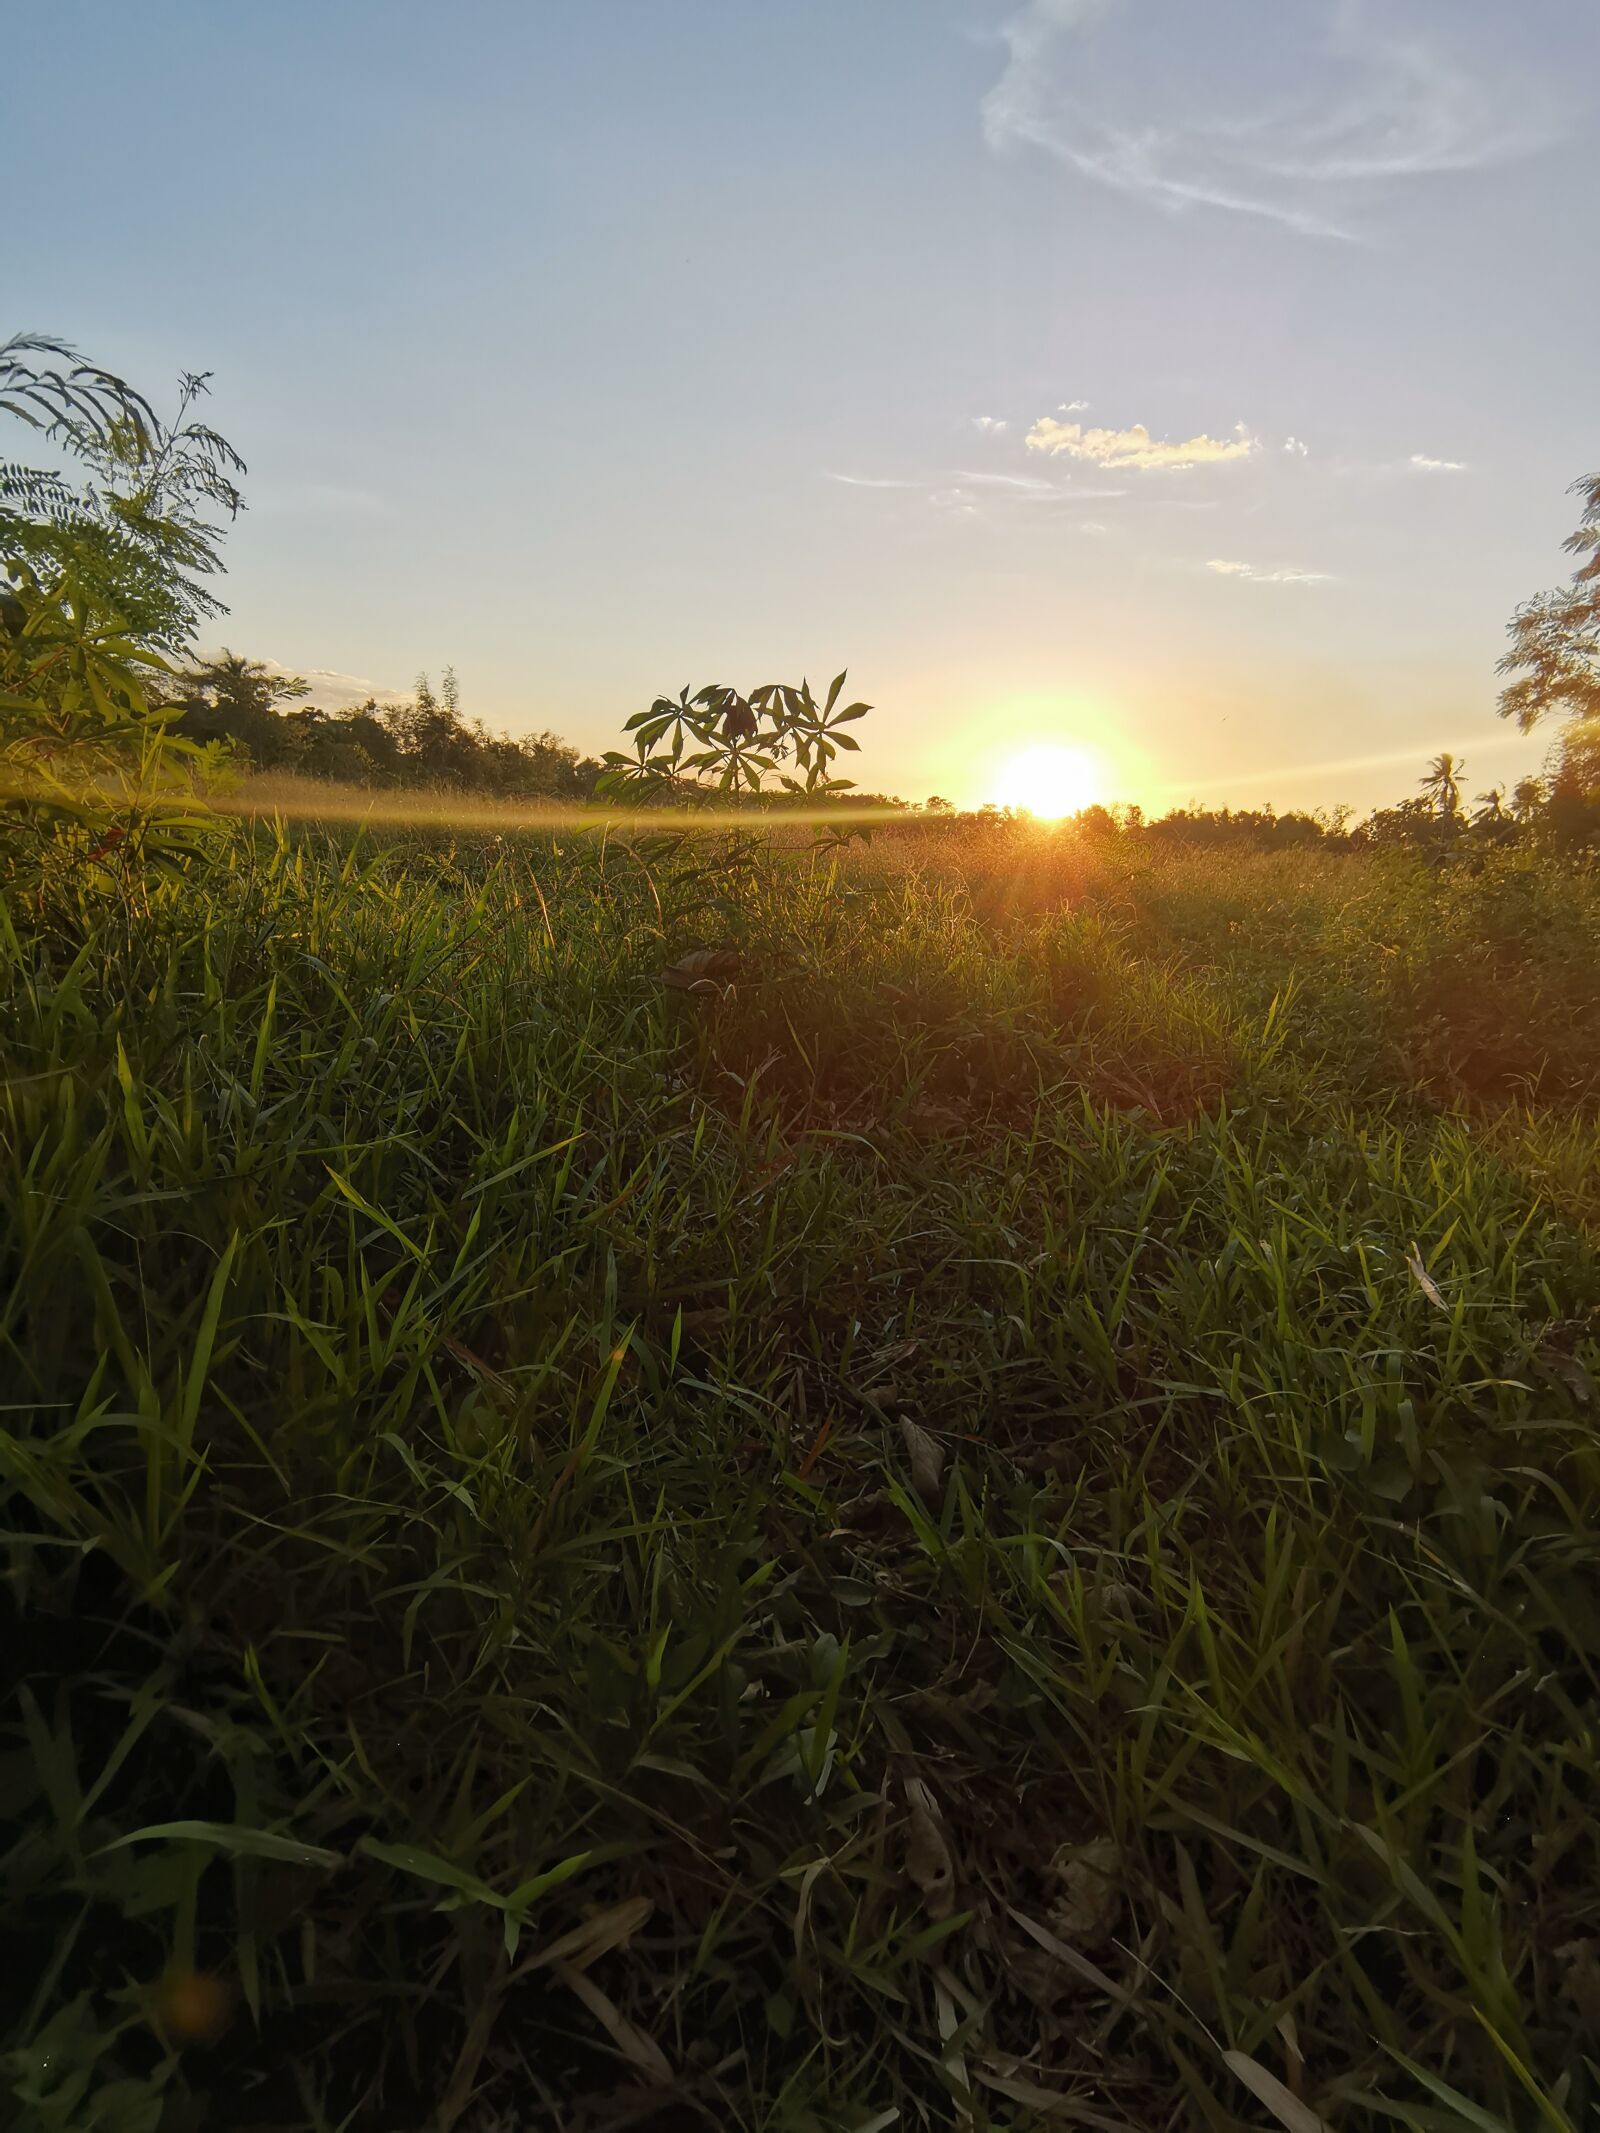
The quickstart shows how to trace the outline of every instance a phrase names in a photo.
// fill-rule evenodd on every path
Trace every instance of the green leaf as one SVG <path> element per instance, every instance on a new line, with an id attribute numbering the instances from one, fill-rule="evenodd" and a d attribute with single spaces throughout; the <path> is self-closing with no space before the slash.
<path id="1" fill-rule="evenodd" d="M 274 1831 L 203 1821 L 180 1821 L 147 1826 L 117 1839 L 100 1849 L 98 1856 L 144 1842 L 169 1841 L 206 1843 L 235 1856 L 257 1857 L 292 1864 L 337 1867 L 345 1862 L 339 1854 Z"/>
<path id="2" fill-rule="evenodd" d="M 450 1889 L 501 1909 L 506 1901 L 479 1878 L 434 1853 L 409 1845 L 389 1845 L 364 1836 L 357 1847 L 363 1854 L 425 1882 Z"/>

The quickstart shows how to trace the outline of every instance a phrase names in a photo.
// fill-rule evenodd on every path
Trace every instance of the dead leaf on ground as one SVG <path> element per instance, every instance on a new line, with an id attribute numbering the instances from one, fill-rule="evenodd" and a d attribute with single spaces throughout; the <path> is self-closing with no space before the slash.
<path id="1" fill-rule="evenodd" d="M 681 1339 L 684 1344 L 702 1349 L 719 1346 L 731 1320 L 730 1310 L 725 1306 L 706 1306 L 682 1310 L 680 1314 Z"/>
<path id="2" fill-rule="evenodd" d="M 1423 1263 L 1418 1246 L 1413 1241 L 1406 1256 L 1409 1269 L 1426 1298 L 1438 1309 L 1447 1311 L 1448 1307 L 1444 1297 Z"/>
<path id="3" fill-rule="evenodd" d="M 623 2014 L 606 1993 L 581 1971 L 567 1964 L 553 1965 L 553 1975 L 569 1988 L 607 2032 L 619 2053 L 648 2080 L 660 2086 L 670 2085 L 674 2078 L 671 2066 L 658 2045 Z"/>
<path id="4" fill-rule="evenodd" d="M 588 1918 L 524 1960 L 517 1974 L 561 1964 L 577 1972 L 586 1969 L 601 1955 L 628 1943 L 653 1914 L 653 1899 L 641 1895 L 612 1905 Z"/>
<path id="5" fill-rule="evenodd" d="M 1273 2114 L 1288 2133 L 1333 2133 L 1327 2121 L 1295 2096 L 1276 2076 L 1247 2055 L 1237 2050 L 1228 2050 L 1222 2054 L 1225 2063 L 1235 2075 Z"/>
<path id="6" fill-rule="evenodd" d="M 1580 1406 L 1594 1406 L 1596 1399 L 1596 1387 L 1590 1372 L 1580 1359 L 1555 1347 L 1542 1344 L 1535 1352 L 1535 1361 L 1541 1370 L 1569 1391 Z"/>
<path id="7" fill-rule="evenodd" d="M 442 1346 L 463 1365 L 493 1403 L 504 1412 L 514 1412 L 517 1405 L 517 1390 L 506 1378 L 463 1342 L 448 1333 L 441 1332 L 438 1337 Z"/>
<path id="8" fill-rule="evenodd" d="M 914 1488 L 926 1507 L 936 1510 L 943 1501 L 942 1480 L 945 1462 L 945 1449 L 931 1434 L 909 1418 L 902 1417 L 899 1425 L 909 1458 Z"/>
<path id="9" fill-rule="evenodd" d="M 740 974 L 741 960 L 738 950 L 726 947 L 691 949 L 662 970 L 662 983 L 669 989 L 697 995 L 719 994 Z"/>
<path id="10" fill-rule="evenodd" d="M 1086 1844 L 1062 1846 L 1051 1860 L 1049 1870 L 1058 1890 L 1048 1913 L 1053 1930 L 1066 1940 L 1082 1948 L 1100 1948 L 1110 1940 L 1123 1903 L 1121 1850 L 1113 1838 L 1101 1837 Z"/>
<path id="11" fill-rule="evenodd" d="M 924 1905 L 931 1919 L 938 1921 L 950 1916 L 955 1904 L 955 1874 L 952 1856 L 944 1832 L 942 1814 L 929 1788 L 918 1778 L 907 1778 L 904 1789 L 911 1824 L 906 1857 L 907 1876 L 922 1894 Z"/>

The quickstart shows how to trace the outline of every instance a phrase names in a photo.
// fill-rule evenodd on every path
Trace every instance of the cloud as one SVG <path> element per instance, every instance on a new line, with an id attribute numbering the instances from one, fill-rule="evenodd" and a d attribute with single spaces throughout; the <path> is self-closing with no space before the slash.
<path id="1" fill-rule="evenodd" d="M 1261 570 L 1247 562 L 1222 559 L 1211 559 L 1206 566 L 1210 571 L 1219 575 L 1252 583 L 1302 585 L 1329 581 L 1329 574 L 1288 568 Z"/>
<path id="2" fill-rule="evenodd" d="M 1466 470 L 1466 463 L 1457 461 L 1431 457 L 1420 454 L 1411 454 L 1408 463 L 1411 468 L 1426 472 L 1457 472 Z"/>
<path id="3" fill-rule="evenodd" d="M 1027 0 L 1001 30 L 1007 62 L 981 105 L 984 134 L 994 151 L 1040 151 L 1091 181 L 1172 213 L 1209 209 L 1266 219 L 1308 237 L 1350 238 L 1374 200 L 1404 180 L 1497 164 L 1545 146 L 1559 132 L 1550 91 L 1530 79 L 1525 55 L 1496 16 L 1459 9 L 1446 42 L 1418 0 L 1244 0 L 1236 51 L 1198 23 L 1152 24 L 1145 0 Z"/>
<path id="4" fill-rule="evenodd" d="M 1069 402 L 1060 404 L 1058 412 L 1070 414 L 1087 411 L 1090 404 L 1086 399 L 1076 399 Z"/>
<path id="5" fill-rule="evenodd" d="M 347 710 L 374 698 L 381 704 L 410 697 L 412 689 L 396 687 L 338 670 L 288 665 L 269 657 L 256 662 L 270 675 L 281 679 L 296 675 L 310 683 L 310 693 L 302 703 L 334 713 Z M 196 647 L 196 660 L 208 661 L 225 655 L 221 647 Z"/>
<path id="6" fill-rule="evenodd" d="M 1048 415 L 1037 420 L 1026 436 L 1028 449 L 1052 455 L 1066 453 L 1114 471 L 1185 470 L 1201 464 L 1214 464 L 1245 459 L 1257 451 L 1259 442 L 1240 425 L 1232 439 L 1216 439 L 1203 433 L 1181 441 L 1155 440 L 1143 424 L 1135 424 L 1124 430 L 1086 429 L 1079 422 L 1063 423 Z"/>
<path id="7" fill-rule="evenodd" d="M 986 434 L 1001 434 L 1009 428 L 1009 420 L 988 415 L 979 415 L 973 419 L 973 426 Z"/>
<path id="8" fill-rule="evenodd" d="M 830 471 L 826 474 L 825 479 L 845 485 L 864 488 L 886 490 L 905 490 L 922 487 L 921 483 L 911 479 L 870 477 Z"/>
<path id="9" fill-rule="evenodd" d="M 944 515 L 960 519 L 977 519 L 982 515 L 969 490 L 958 485 L 930 490 L 928 497 L 930 506 Z"/>
<path id="10" fill-rule="evenodd" d="M 1286 455 L 1298 457 L 1308 456 L 1309 448 L 1303 441 L 1293 436 L 1285 439 L 1282 449 Z"/>

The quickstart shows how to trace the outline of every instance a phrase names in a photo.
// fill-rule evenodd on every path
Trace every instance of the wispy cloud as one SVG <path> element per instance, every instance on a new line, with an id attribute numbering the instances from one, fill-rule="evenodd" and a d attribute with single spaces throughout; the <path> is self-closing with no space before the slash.
<path id="1" fill-rule="evenodd" d="M 257 663 L 271 675 L 282 679 L 295 674 L 311 684 L 306 703 L 328 711 L 343 711 L 375 698 L 380 704 L 409 697 L 412 691 L 339 670 L 288 665 L 268 656 Z M 223 656 L 223 647 L 197 647 L 195 657 L 203 661 Z"/>
<path id="2" fill-rule="evenodd" d="M 1285 439 L 1282 449 L 1286 455 L 1297 457 L 1306 457 L 1309 453 L 1309 446 L 1297 437 L 1291 436 Z"/>
<path id="3" fill-rule="evenodd" d="M 1458 472 L 1466 470 L 1466 463 L 1458 461 L 1432 457 L 1421 454 L 1411 454 L 1407 465 L 1416 470 L 1426 472 Z"/>
<path id="4" fill-rule="evenodd" d="M 1450 45 L 1431 33 L 1418 0 L 1251 0 L 1259 19 L 1246 66 L 1212 39 L 1188 49 L 1180 29 L 1137 24 L 1141 0 L 1028 0 L 1002 29 L 1007 64 L 982 104 L 983 129 L 992 148 L 1040 150 L 1094 182 L 1174 213 L 1206 207 L 1269 220 L 1308 236 L 1351 237 L 1375 194 L 1405 179 L 1490 165 L 1544 146 L 1557 132 L 1551 97 L 1507 65 L 1466 51 L 1469 25 L 1458 22 Z"/>
<path id="5" fill-rule="evenodd" d="M 1218 439 L 1201 433 L 1183 440 L 1156 440 L 1142 423 L 1120 430 L 1100 428 L 1088 429 L 1078 422 L 1065 423 L 1048 416 L 1040 418 L 1026 435 L 1028 449 L 1051 455 L 1066 454 L 1114 471 L 1186 470 L 1199 465 L 1245 460 L 1259 449 L 1258 441 L 1240 425 L 1232 438 Z"/>
<path id="6" fill-rule="evenodd" d="M 986 434 L 997 435 L 1005 432 L 1009 427 L 1009 420 L 984 414 L 973 417 L 973 427 Z"/>
<path id="7" fill-rule="evenodd" d="M 924 478 L 876 477 L 830 472 L 824 478 L 853 488 L 920 495 L 934 509 L 947 516 L 992 519 L 997 512 L 1016 509 L 1051 508 L 1126 497 L 1130 492 L 1122 487 L 1078 484 L 1070 474 L 1022 474 L 990 469 L 944 470 Z"/>
<path id="8" fill-rule="evenodd" d="M 1330 581 L 1329 574 L 1289 568 L 1262 570 L 1245 561 L 1213 559 L 1205 566 L 1213 573 L 1244 582 L 1281 585 L 1305 585 Z"/>

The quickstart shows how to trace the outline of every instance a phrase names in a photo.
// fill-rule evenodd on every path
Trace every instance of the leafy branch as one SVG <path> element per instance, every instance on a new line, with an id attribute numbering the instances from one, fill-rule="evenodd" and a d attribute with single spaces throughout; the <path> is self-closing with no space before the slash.
<path id="1" fill-rule="evenodd" d="M 627 721 L 623 731 L 633 735 L 633 753 L 606 751 L 599 792 L 653 800 L 714 791 L 731 798 L 767 790 L 769 780 L 793 798 L 814 799 L 851 790 L 855 781 L 834 776 L 833 765 L 841 752 L 858 752 L 860 742 L 846 729 L 872 708 L 862 701 L 839 706 L 847 672 L 838 673 L 820 704 L 804 679 L 800 685 L 765 684 L 745 695 L 722 684 L 710 684 L 692 696 L 686 686 L 676 699 L 662 696 Z"/>

